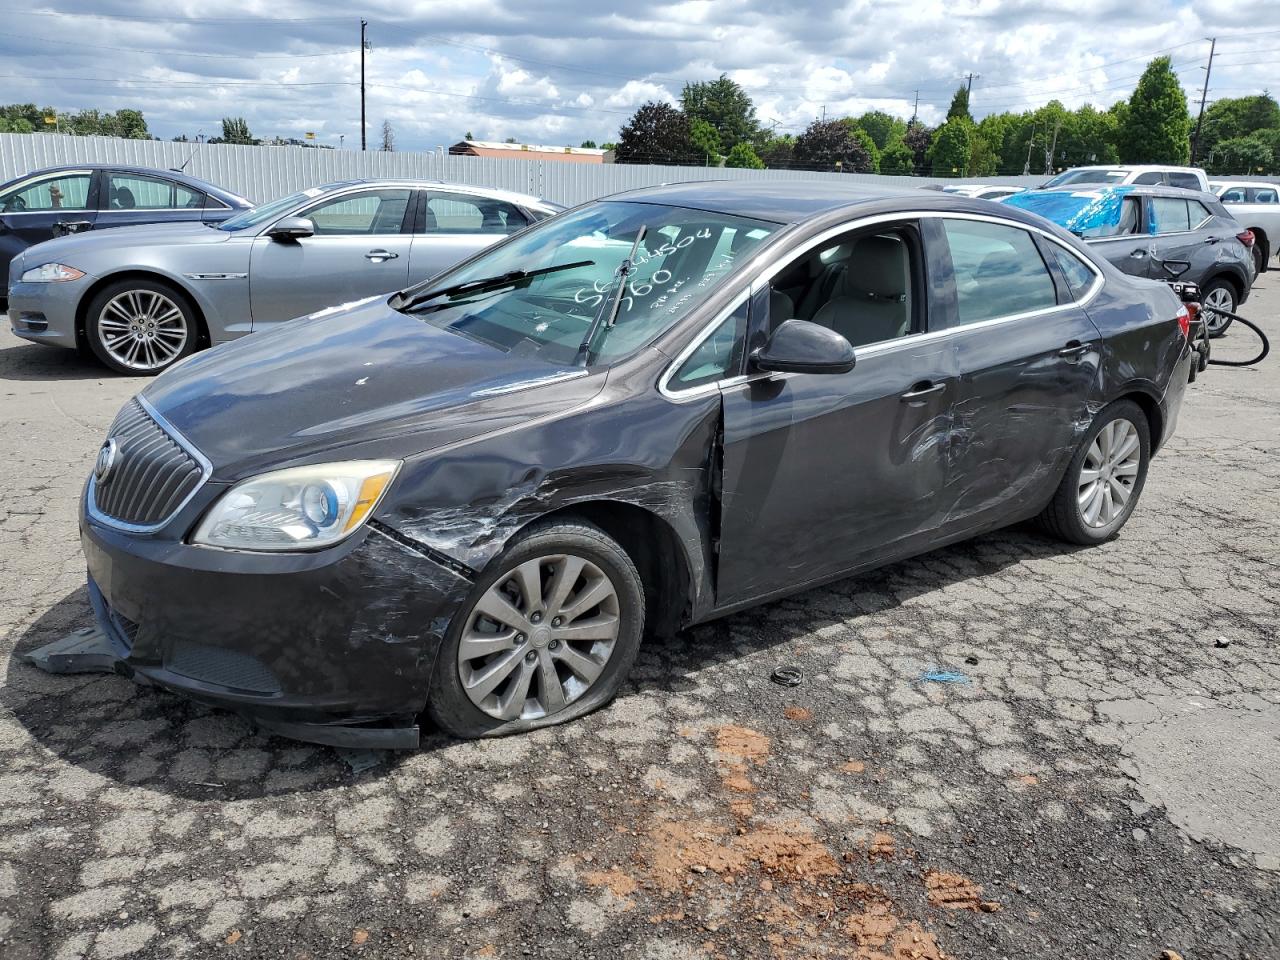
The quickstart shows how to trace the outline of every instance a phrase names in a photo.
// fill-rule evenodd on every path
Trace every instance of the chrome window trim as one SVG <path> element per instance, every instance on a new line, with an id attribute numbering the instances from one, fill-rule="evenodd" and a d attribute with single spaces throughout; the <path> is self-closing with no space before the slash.
<path id="1" fill-rule="evenodd" d="M 946 218 L 987 222 L 1039 234 L 1084 262 L 1095 275 L 1095 280 L 1085 295 L 1069 302 L 1039 309 L 936 330 L 917 333 L 855 348 L 856 357 L 873 356 L 905 347 L 931 343 L 961 333 L 1049 315 L 1068 309 L 1087 306 L 1099 293 L 1106 278 L 1098 265 L 1050 232 L 1038 227 L 991 215 L 944 211 L 904 211 L 896 213 L 865 216 L 827 229 L 796 246 L 776 255 L 761 268 L 745 292 L 732 300 L 730 305 L 697 332 L 690 342 L 665 369 L 658 383 L 659 394 L 671 400 L 681 402 L 743 383 L 794 375 L 772 373 L 737 375 L 683 390 L 670 390 L 669 381 L 688 358 L 743 302 L 759 293 L 768 282 L 795 259 L 834 237 L 865 226 L 923 218 Z"/>
<path id="2" fill-rule="evenodd" d="M 194 459 L 201 468 L 201 478 L 190 492 L 166 518 L 154 524 L 133 524 L 117 520 L 102 513 L 97 509 L 95 495 L 96 485 L 94 475 L 90 473 L 86 493 L 85 511 L 93 521 L 103 526 L 126 532 L 140 534 L 152 534 L 164 528 L 186 507 L 207 482 L 212 473 L 212 463 L 140 394 L 135 398 L 144 411 L 163 432 Z"/>

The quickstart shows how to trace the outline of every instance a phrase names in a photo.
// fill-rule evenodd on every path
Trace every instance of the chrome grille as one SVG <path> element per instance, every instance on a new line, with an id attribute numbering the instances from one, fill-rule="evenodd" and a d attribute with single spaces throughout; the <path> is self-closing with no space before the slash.
<path id="1" fill-rule="evenodd" d="M 115 463 L 103 480 L 93 478 L 91 485 L 91 503 L 99 514 L 107 520 L 131 526 L 148 527 L 160 525 L 172 517 L 205 479 L 205 464 L 161 426 L 136 397 L 121 409 L 107 436 L 117 444 Z"/>

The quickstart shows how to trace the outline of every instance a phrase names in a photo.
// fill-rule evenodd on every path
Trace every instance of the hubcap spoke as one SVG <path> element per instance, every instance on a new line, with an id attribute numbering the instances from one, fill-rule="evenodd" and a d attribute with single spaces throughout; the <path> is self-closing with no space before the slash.
<path id="1" fill-rule="evenodd" d="M 556 572 L 548 590 L 547 607 L 549 614 L 556 615 L 560 613 L 561 609 L 571 590 L 578 580 L 586 562 L 579 557 L 565 556 L 557 566 Z"/>
<path id="2" fill-rule="evenodd" d="M 495 690 L 525 660 L 521 654 L 514 651 L 496 659 L 489 665 L 473 674 L 469 683 L 463 681 L 468 693 L 474 699 L 482 700 Z"/>
<path id="3" fill-rule="evenodd" d="M 513 630 L 496 634 L 484 634 L 473 632 L 464 635 L 460 642 L 460 659 L 469 661 L 483 658 L 492 654 L 514 649 L 516 634 Z"/>
<path id="4" fill-rule="evenodd" d="M 498 623 L 516 630 L 528 631 L 531 627 L 528 621 L 522 613 L 514 607 L 511 603 L 503 594 L 491 589 L 481 599 L 475 608 L 476 612 L 482 614 Z"/>
<path id="5" fill-rule="evenodd" d="M 572 642 L 580 641 L 609 640 L 617 639 L 619 622 L 617 617 L 611 614 L 604 614 L 592 618 L 575 621 L 559 628 L 554 631 L 555 636 L 559 639 Z"/>
<path id="6" fill-rule="evenodd" d="M 502 697 L 499 702 L 499 709 L 502 719 L 512 720 L 521 716 L 524 711 L 529 692 L 536 670 L 535 666 L 520 658 L 520 672 L 515 678 L 509 689 Z"/>
<path id="7" fill-rule="evenodd" d="M 588 684 L 593 683 L 603 670 L 604 665 L 599 663 L 593 658 L 579 651 L 568 645 L 562 645 L 551 653 L 552 657 L 566 664 L 573 673 Z"/>
<path id="8" fill-rule="evenodd" d="M 539 653 L 538 665 L 541 701 L 547 713 L 553 713 L 563 708 L 566 704 L 564 693 L 554 661 L 549 651 L 544 650 Z"/>
<path id="9" fill-rule="evenodd" d="M 607 597 L 613 595 L 613 587 L 608 581 L 602 577 L 589 585 L 578 594 L 574 595 L 572 605 L 563 608 L 561 614 L 566 622 L 570 622 L 580 615 L 596 606 Z"/>
<path id="10" fill-rule="evenodd" d="M 524 602 L 524 609 L 526 617 L 533 611 L 539 611 L 542 606 L 541 565 L 539 560 L 535 559 L 526 562 L 517 567 L 514 574 L 514 579 L 518 583 Z"/>

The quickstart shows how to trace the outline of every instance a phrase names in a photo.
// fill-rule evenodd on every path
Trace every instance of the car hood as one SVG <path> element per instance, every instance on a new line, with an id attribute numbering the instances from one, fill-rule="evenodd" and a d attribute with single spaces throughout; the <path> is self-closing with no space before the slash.
<path id="1" fill-rule="evenodd" d="M 282 465 L 361 457 L 409 457 L 563 410 L 592 398 L 603 386 L 604 376 L 478 343 L 391 309 L 383 296 L 317 315 L 198 354 L 154 380 L 142 394 L 146 401 L 213 464 L 215 479 L 231 481 Z"/>
<path id="2" fill-rule="evenodd" d="M 63 257 L 70 261 L 76 255 L 96 255 L 102 252 L 112 252 L 141 247 L 223 243 L 235 234 L 216 229 L 197 220 L 168 223 L 117 227 L 96 231 L 90 231 L 49 240 L 29 249 L 28 258 L 31 263 L 32 252 L 38 251 L 40 262 L 60 262 Z"/>

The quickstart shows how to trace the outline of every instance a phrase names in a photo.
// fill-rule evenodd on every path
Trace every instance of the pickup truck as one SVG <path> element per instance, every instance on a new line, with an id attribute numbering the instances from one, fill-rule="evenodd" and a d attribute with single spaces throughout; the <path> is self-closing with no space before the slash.
<path id="1" fill-rule="evenodd" d="M 1241 225 L 1251 231 L 1255 238 L 1253 249 L 1256 271 L 1260 273 L 1266 270 L 1272 257 L 1280 248 L 1280 185 L 1274 182 L 1258 181 L 1211 181 L 1210 190 L 1217 195 L 1230 213 Z"/>

